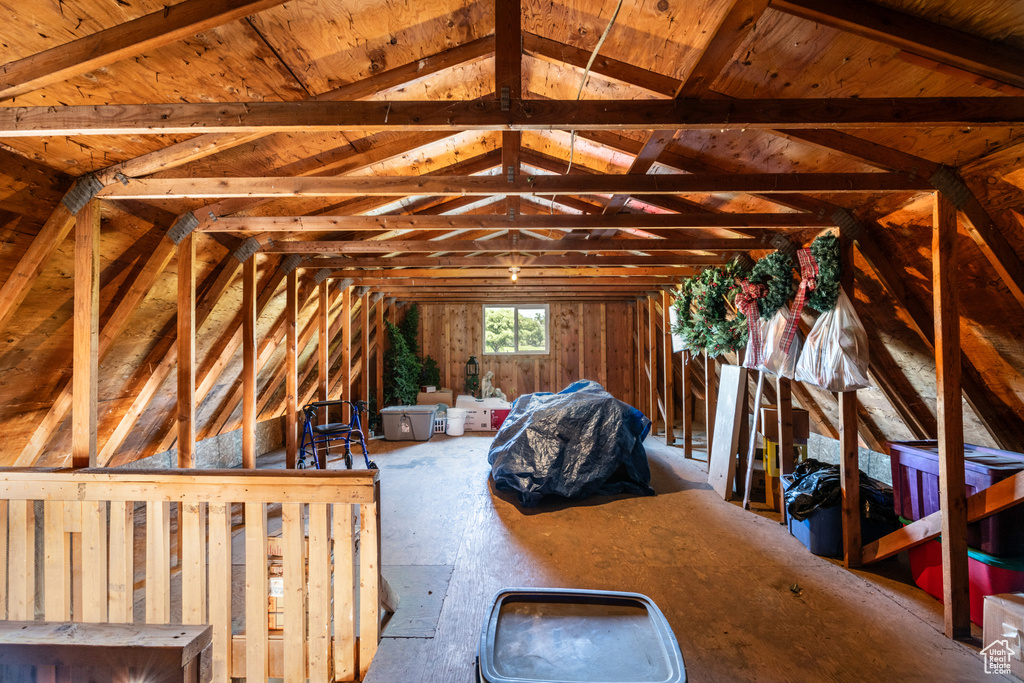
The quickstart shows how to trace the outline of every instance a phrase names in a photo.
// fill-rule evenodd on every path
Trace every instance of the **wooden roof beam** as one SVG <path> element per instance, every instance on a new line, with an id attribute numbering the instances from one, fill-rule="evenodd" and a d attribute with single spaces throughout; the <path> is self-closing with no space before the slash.
<path id="1" fill-rule="evenodd" d="M 1024 122 L 1024 97 L 912 98 L 741 99 L 631 100 L 513 100 L 508 111 L 503 111 L 501 102 L 486 99 L 470 101 L 399 101 L 187 103 L 13 107 L 0 109 L 0 138 L 44 136 L 282 132 L 314 132 L 346 130 L 420 130 L 424 131 L 501 130 L 694 130 L 711 129 L 900 128 L 918 125 L 953 126 L 1006 126 Z"/>
<path id="2" fill-rule="evenodd" d="M 457 46 L 436 54 L 384 71 L 313 97 L 310 101 L 339 101 L 358 100 L 481 57 L 493 51 L 494 43 L 493 37 L 485 37 Z M 106 184 L 114 181 L 118 173 L 130 177 L 139 177 L 174 168 L 242 144 L 259 140 L 269 136 L 264 132 L 245 133 L 206 133 L 98 171 L 96 175 Z"/>
<path id="3" fill-rule="evenodd" d="M 522 252 L 564 252 L 675 251 L 725 251 L 762 249 L 766 246 L 762 241 L 748 238 L 738 239 L 699 239 L 606 239 L 584 240 L 555 240 L 521 239 L 515 242 L 501 238 L 488 240 L 392 240 L 304 241 L 278 241 L 263 247 L 264 253 L 333 254 L 363 254 L 405 252 L 431 253 L 441 251 L 457 253 Z"/>
<path id="4" fill-rule="evenodd" d="M 832 227 L 832 220 L 806 213 L 688 213 L 684 214 L 553 215 L 517 215 L 514 219 L 507 215 L 491 214 L 431 215 L 427 214 L 364 216 L 272 216 L 221 218 L 216 221 L 200 221 L 200 232 L 290 232 L 409 230 L 513 230 L 544 229 L 587 230 L 637 228 L 649 231 L 718 228 L 785 228 Z"/>
<path id="5" fill-rule="evenodd" d="M 188 0 L 33 55 L 0 66 L 0 100 L 9 99 L 163 46 L 255 13 L 283 4 L 285 0 Z"/>
<path id="6" fill-rule="evenodd" d="M 766 194 L 794 192 L 919 192 L 933 189 L 926 180 L 899 173 L 827 173 L 739 174 L 722 173 L 712 175 L 682 174 L 643 176 L 606 175 L 582 176 L 523 176 L 510 183 L 505 178 L 494 176 L 381 176 L 208 178 L 150 178 L 135 180 L 126 185 L 108 185 L 97 194 L 101 198 L 169 199 L 194 198 L 376 196 L 433 195 L 437 196 L 494 195 L 613 194 L 674 194 L 709 192 L 741 192 Z"/>
<path id="7" fill-rule="evenodd" d="M 1024 88 L 1024 52 L 1002 44 L 990 41 L 879 5 L 858 0 L 845 0 L 839 3 L 822 0 L 772 0 L 771 8 L 811 21 L 874 40 L 929 59 L 1020 88 Z"/>
<path id="8" fill-rule="evenodd" d="M 666 278 L 677 279 L 689 277 L 697 273 L 697 268 L 682 266 L 641 266 L 637 267 L 608 266 L 598 267 L 522 267 L 518 277 L 524 284 L 535 283 L 546 278 L 572 278 L 584 275 L 588 281 L 599 282 L 604 278 L 616 278 L 622 284 L 647 278 Z M 337 270 L 330 275 L 335 278 L 355 278 L 359 284 L 366 284 L 363 280 L 377 280 L 413 283 L 422 278 L 442 279 L 453 284 L 473 285 L 465 279 L 478 279 L 509 278 L 509 267 L 480 268 L 464 267 L 457 268 L 354 269 Z M 673 284 L 668 280 L 663 284 Z"/>
<path id="9" fill-rule="evenodd" d="M 625 252 L 609 256 L 574 254 L 565 254 L 557 256 L 536 256 L 520 253 L 503 257 L 488 256 L 484 257 L 450 256 L 439 257 L 419 256 L 325 258 L 306 259 L 299 267 L 340 269 L 345 268 L 462 267 L 527 267 L 610 266 L 643 265 L 648 266 L 681 265 L 691 266 L 723 264 L 729 259 L 720 254 L 710 255 L 680 255 L 667 252 L 659 252 L 654 255 L 639 255 Z"/>

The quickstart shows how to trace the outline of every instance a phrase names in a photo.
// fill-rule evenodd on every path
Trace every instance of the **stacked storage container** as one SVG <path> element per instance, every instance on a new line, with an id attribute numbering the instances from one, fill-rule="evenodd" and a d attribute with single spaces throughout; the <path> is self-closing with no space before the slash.
<path id="1" fill-rule="evenodd" d="M 983 620 L 984 595 L 1024 591 L 1024 505 L 1018 505 L 968 526 L 970 594 L 972 621 L 980 625 Z M 896 511 L 907 522 L 915 521 L 939 510 L 938 455 L 937 441 L 890 442 L 894 496 Z M 1024 454 L 1015 453 L 965 444 L 965 476 L 967 497 L 1024 469 Z M 909 551 L 911 567 L 917 585 L 938 599 L 942 599 L 941 543 L 940 539 L 931 541 Z"/>

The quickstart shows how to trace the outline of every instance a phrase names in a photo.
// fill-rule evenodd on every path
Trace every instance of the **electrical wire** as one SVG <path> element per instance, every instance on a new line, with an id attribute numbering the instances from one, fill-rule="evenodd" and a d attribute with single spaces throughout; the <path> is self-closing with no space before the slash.
<path id="1" fill-rule="evenodd" d="M 605 29 L 591 54 L 583 74 L 575 99 L 579 101 L 585 85 L 589 77 L 590 72 L 598 54 L 616 21 L 624 0 L 618 0 L 616 7 Z M 576 135 L 576 130 L 572 130 L 570 140 L 570 155 L 566 175 L 570 174 L 574 158 L 574 150 Z M 553 212 L 553 205 L 557 195 L 552 196 L 552 203 L 549 209 L 549 214 Z"/>

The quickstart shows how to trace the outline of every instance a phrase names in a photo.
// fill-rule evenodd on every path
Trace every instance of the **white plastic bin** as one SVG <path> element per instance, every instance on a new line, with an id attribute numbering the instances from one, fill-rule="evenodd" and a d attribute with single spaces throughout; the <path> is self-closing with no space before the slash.
<path id="1" fill-rule="evenodd" d="M 449 408 L 447 412 L 447 434 L 453 436 L 458 436 L 463 435 L 468 411 L 464 409 L 454 408 Z"/>

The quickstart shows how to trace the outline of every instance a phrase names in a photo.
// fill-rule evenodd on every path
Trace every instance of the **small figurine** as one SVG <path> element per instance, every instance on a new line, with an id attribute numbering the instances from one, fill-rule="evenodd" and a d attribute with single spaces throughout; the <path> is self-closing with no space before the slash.
<path id="1" fill-rule="evenodd" d="M 492 385 L 492 379 L 494 375 L 493 371 L 488 371 L 486 375 L 482 378 L 481 387 L 481 398 L 498 398 L 503 401 L 507 402 L 507 397 L 500 389 Z"/>

